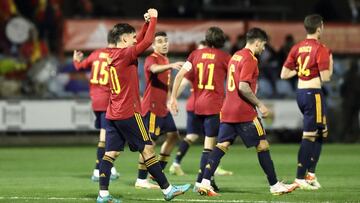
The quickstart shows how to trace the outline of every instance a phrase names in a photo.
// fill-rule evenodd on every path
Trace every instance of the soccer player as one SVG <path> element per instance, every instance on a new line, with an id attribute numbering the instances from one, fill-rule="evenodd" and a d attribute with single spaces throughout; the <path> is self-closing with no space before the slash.
<path id="1" fill-rule="evenodd" d="M 191 145 L 198 139 L 199 135 L 203 135 L 203 131 L 201 126 L 196 126 L 197 123 L 195 118 L 194 111 L 194 92 L 192 87 L 190 90 L 191 93 L 188 99 L 187 98 L 186 109 L 187 113 L 186 130 L 187 133 L 184 139 L 180 142 L 179 147 L 174 160 L 172 164 L 169 169 L 170 174 L 181 176 L 185 175 L 181 167 L 181 162 Z M 178 92 L 179 96 L 183 90 L 186 86 L 191 85 L 191 81 L 193 81 L 193 75 L 189 71 L 184 77 L 181 83 Z M 215 172 L 215 175 L 222 176 L 232 175 L 233 173 L 232 171 L 228 171 L 220 167 L 220 164 Z M 199 44 L 197 49 L 201 49 L 206 48 L 206 41 L 202 40 Z"/>
<path id="2" fill-rule="evenodd" d="M 268 39 L 267 34 L 262 30 L 258 28 L 251 28 L 246 35 L 246 46 L 234 54 L 229 62 L 227 76 L 227 85 L 226 96 L 221 111 L 221 121 L 217 144 L 209 156 L 201 183 L 198 188 L 198 192 L 202 195 L 213 196 L 219 195 L 213 189 L 210 184 L 210 179 L 221 160 L 230 146 L 234 143 L 236 136 L 240 136 L 246 147 L 255 147 L 258 157 L 259 162 L 267 177 L 270 187 L 270 192 L 275 195 L 278 195 L 290 192 L 292 188 L 278 181 L 276 175 L 272 159 L 271 160 L 269 149 L 269 144 L 266 139 L 266 134 L 257 113 L 256 108 L 260 111 L 263 117 L 267 117 L 270 113 L 267 107 L 255 96 L 257 87 L 257 81 L 259 73 L 258 62 L 254 55 L 261 54 Z"/>
<path id="3" fill-rule="evenodd" d="M 182 66 L 184 62 L 169 63 L 167 56 L 169 49 L 169 43 L 167 35 L 165 32 L 157 32 L 152 46 L 154 52 L 145 59 L 144 69 L 146 81 L 146 87 L 142 102 L 142 115 L 145 121 L 145 126 L 148 127 L 149 133 L 153 141 L 157 140 L 159 136 L 164 134 L 166 137 L 165 141 L 161 147 L 159 161 L 163 170 L 166 166 L 167 162 L 173 148 L 178 140 L 179 134 L 172 116 L 167 107 L 167 102 L 171 71 L 173 69 L 179 70 Z M 160 187 L 147 181 L 147 170 L 141 155 L 140 154 L 138 172 L 138 177 L 135 184 L 135 188 L 143 188 L 147 189 L 158 188 Z M 153 147 L 155 147 L 155 141 Z"/>
<path id="4" fill-rule="evenodd" d="M 92 52 L 87 58 L 83 59 L 83 53 L 80 51 L 74 50 L 73 57 L 73 63 L 76 69 L 78 70 L 91 68 L 90 78 L 90 96 L 92 103 L 92 108 L 94 112 L 96 118 L 95 123 L 95 128 L 100 130 L 99 140 L 97 150 L 97 156 L 95 168 L 92 175 L 91 179 L 96 182 L 99 181 L 99 166 L 103 156 L 104 156 L 105 150 L 106 122 L 105 117 L 106 111 L 109 101 L 110 94 L 109 81 L 109 74 L 107 69 L 107 61 L 108 53 L 106 48 L 101 48 L 103 49 L 98 49 Z M 111 32 L 109 32 L 107 38 L 109 48 L 115 47 L 115 39 L 111 36 Z M 111 167 L 111 180 L 115 180 L 119 177 L 119 173 L 117 172 L 115 167 Z"/>
<path id="5" fill-rule="evenodd" d="M 219 115 L 224 97 L 224 83 L 226 78 L 227 64 L 230 58 L 230 55 L 219 49 L 225 44 L 225 36 L 222 30 L 217 27 L 210 27 L 206 33 L 205 40 L 208 47 L 196 50 L 191 53 L 182 68 L 175 77 L 170 103 L 171 109 L 175 114 L 178 110 L 176 98 L 178 94 L 178 89 L 184 76 L 188 72 L 192 72 L 194 79 L 192 82 L 192 86 L 194 89 L 194 98 L 195 96 L 194 109 L 195 117 L 193 122 L 197 122 L 196 126 L 204 129 L 205 138 L 203 151 L 201 156 L 199 173 L 194 188 L 200 183 L 202 178 L 204 169 L 207 162 L 208 156 L 214 147 L 219 128 Z M 216 186 L 213 181 L 213 186 L 216 187 Z"/>
<path id="6" fill-rule="evenodd" d="M 281 75 L 281 79 L 288 79 L 297 75 L 298 79 L 297 92 L 297 101 L 299 108 L 303 115 L 303 134 L 298 156 L 297 175 L 294 183 L 301 189 L 311 190 L 315 190 L 321 187 L 315 175 L 315 169 L 320 156 L 322 144 L 328 133 L 326 122 L 326 108 L 323 93 L 321 88 L 322 82 L 330 81 L 333 70 L 333 64 L 332 55 L 329 50 L 319 41 L 324 29 L 323 20 L 321 16 L 317 14 L 306 16 L 304 22 L 304 26 L 307 33 L 306 39 L 294 45 L 291 50 L 282 68 Z"/>
<path id="7" fill-rule="evenodd" d="M 108 192 L 110 174 L 110 170 L 116 158 L 124 148 L 125 143 L 127 142 L 131 151 L 138 151 L 142 154 L 147 169 L 159 185 L 164 195 L 164 199 L 168 201 L 185 192 L 190 188 L 190 184 L 178 186 L 174 186 L 169 183 L 153 150 L 151 137 L 148 135 L 148 131 L 143 122 L 141 114 L 141 108 L 139 92 L 139 81 L 137 69 L 137 57 L 147 49 L 153 42 L 158 13 L 156 9 L 149 9 L 148 12 L 150 19 L 148 26 L 143 26 L 147 29 L 137 36 L 135 30 L 132 26 L 126 23 L 121 23 L 117 24 L 112 28 L 112 32 L 116 40 L 116 48 L 108 48 L 109 52 L 108 64 L 109 68 L 111 94 L 109 103 L 106 114 L 107 123 L 106 130 L 107 134 L 106 139 L 106 151 L 100 166 L 100 179 L 99 183 L 100 189 L 97 199 L 98 203 L 108 202 L 117 203 L 121 201 L 114 198 Z"/>

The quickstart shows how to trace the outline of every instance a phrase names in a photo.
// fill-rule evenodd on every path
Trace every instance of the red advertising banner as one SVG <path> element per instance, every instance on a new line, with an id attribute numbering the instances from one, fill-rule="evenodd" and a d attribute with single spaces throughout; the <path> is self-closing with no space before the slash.
<path id="1" fill-rule="evenodd" d="M 350 54 L 360 54 L 360 25 L 344 24 L 338 24 L 326 23 L 324 27 L 324 32 L 321 41 L 335 53 Z M 268 22 L 248 21 L 248 28 L 259 27 L 265 30 L 269 35 L 271 39 L 270 43 L 277 51 L 284 42 L 286 34 L 293 34 L 295 41 L 299 41 L 305 38 L 306 34 L 304 27 L 302 22 L 289 23 L 289 22 L 284 23 L 280 22 Z"/>
<path id="2" fill-rule="evenodd" d="M 166 31 L 168 35 L 171 45 L 170 52 L 188 52 L 193 45 L 204 39 L 206 29 L 212 26 L 217 26 L 223 29 L 225 33 L 229 36 L 231 43 L 235 43 L 237 36 L 246 32 L 246 29 L 253 27 L 259 27 L 265 30 L 269 35 L 271 39 L 270 43 L 277 50 L 281 47 L 287 34 L 292 34 L 297 42 L 301 40 L 306 36 L 302 22 L 272 22 L 250 21 L 201 21 L 179 20 L 159 20 L 157 27 L 157 31 Z M 121 22 L 126 22 L 132 25 L 138 30 L 144 22 L 141 20 L 127 20 L 123 21 L 117 20 L 66 20 L 65 23 L 63 37 L 63 45 L 65 51 L 71 51 L 75 49 L 84 50 L 91 50 L 104 47 L 106 46 L 106 38 L 108 30 L 115 24 Z M 325 25 L 324 35 L 321 40 L 323 42 L 336 53 L 351 54 L 360 54 L 360 25 L 344 24 L 333 24 L 329 23 Z"/>
<path id="3" fill-rule="evenodd" d="M 170 42 L 170 51 L 175 52 L 187 52 L 194 43 L 197 43 L 205 38 L 205 31 L 212 26 L 217 26 L 223 29 L 225 33 L 229 36 L 231 42 L 234 43 L 238 35 L 245 33 L 245 27 L 244 22 L 240 21 L 186 21 L 171 20 L 167 21 L 159 21 L 157 27 L 157 31 L 166 31 Z M 71 51 L 75 49 L 82 50 L 91 50 L 107 46 L 106 45 L 106 38 L 108 30 L 110 30 L 114 24 L 121 22 L 125 22 L 135 27 L 137 31 L 144 22 L 140 20 L 128 20 L 124 21 L 114 20 L 66 20 L 65 23 L 63 37 L 64 51 Z"/>

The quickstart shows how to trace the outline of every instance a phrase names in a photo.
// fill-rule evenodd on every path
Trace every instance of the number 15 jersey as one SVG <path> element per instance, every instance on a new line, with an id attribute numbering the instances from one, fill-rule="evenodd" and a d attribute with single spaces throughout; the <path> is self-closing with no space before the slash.
<path id="1" fill-rule="evenodd" d="M 283 66 L 291 70 L 297 70 L 299 79 L 304 80 L 310 80 L 314 78 L 319 77 L 320 71 L 327 70 L 329 69 L 330 53 L 329 49 L 327 48 L 316 39 L 306 39 L 298 43 L 293 46 Z"/>
<path id="2" fill-rule="evenodd" d="M 94 51 L 85 59 L 80 62 L 74 61 L 74 65 L 77 70 L 91 68 L 90 81 L 90 96 L 92 103 L 92 107 L 94 111 L 106 111 L 109 101 L 110 94 L 109 81 L 109 74 L 107 70 L 107 62 L 108 52 L 106 48 L 98 49 Z"/>
<path id="3" fill-rule="evenodd" d="M 224 97 L 224 86 L 226 77 L 227 69 L 227 65 L 229 61 L 231 56 L 227 53 L 219 49 L 213 48 L 206 48 L 202 49 L 198 49 L 192 52 L 188 58 L 184 66 L 188 71 L 191 71 L 194 76 L 194 80 L 192 81 L 192 85 L 194 89 L 194 94 L 195 98 L 194 109 L 195 114 L 200 115 L 210 115 L 219 114 L 220 112 Z"/>

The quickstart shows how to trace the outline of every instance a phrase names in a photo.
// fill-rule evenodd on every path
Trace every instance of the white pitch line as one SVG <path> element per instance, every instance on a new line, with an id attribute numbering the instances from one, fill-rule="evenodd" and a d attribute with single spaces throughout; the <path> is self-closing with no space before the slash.
<path id="1" fill-rule="evenodd" d="M 90 201 L 95 199 L 93 198 L 81 198 L 65 197 L 0 197 L 0 200 L 69 200 L 86 201 Z"/>
<path id="2" fill-rule="evenodd" d="M 177 202 L 195 202 L 216 203 L 289 203 L 291 202 L 279 201 L 264 201 L 244 200 L 227 200 L 211 199 L 213 200 L 205 199 L 175 199 L 172 201 Z M 0 195 L 0 200 L 62 200 L 66 201 L 66 200 L 87 201 L 93 201 L 96 199 L 92 198 L 85 198 L 65 197 L 1 197 Z M 160 202 L 165 201 L 164 199 L 160 198 L 151 198 L 147 199 L 143 198 L 131 198 L 127 200 L 151 201 L 155 201 L 157 202 L 162 201 Z"/>

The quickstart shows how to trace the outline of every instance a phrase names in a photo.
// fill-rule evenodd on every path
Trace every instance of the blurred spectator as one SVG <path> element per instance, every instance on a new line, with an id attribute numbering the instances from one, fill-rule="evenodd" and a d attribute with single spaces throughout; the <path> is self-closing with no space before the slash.
<path id="1" fill-rule="evenodd" d="M 237 40 L 236 42 L 231 49 L 231 54 L 233 54 L 237 51 L 240 50 L 245 47 L 246 41 L 246 36 L 243 34 L 237 36 Z"/>
<path id="2" fill-rule="evenodd" d="M 343 126 L 342 131 L 343 141 L 348 142 L 354 142 L 358 140 L 360 135 L 359 122 L 359 115 L 360 101 L 358 97 L 360 94 L 360 77 L 359 70 L 360 68 L 357 60 L 352 60 L 350 68 L 344 77 L 344 82 L 341 87 L 342 105 L 342 109 L 343 117 L 342 115 Z"/>
<path id="3" fill-rule="evenodd" d="M 281 47 L 278 53 L 279 60 L 280 62 L 280 66 L 285 62 L 286 58 L 292 47 L 295 43 L 294 37 L 290 34 L 288 34 L 285 36 L 284 43 Z M 290 83 L 293 91 L 295 91 L 297 87 L 297 77 L 293 77 L 287 81 L 291 82 Z"/>
<path id="4" fill-rule="evenodd" d="M 272 89 L 272 94 L 270 94 L 274 97 L 278 96 L 276 85 L 276 83 L 279 79 L 281 69 L 276 51 L 274 49 L 270 44 L 270 43 L 265 44 L 265 49 L 259 58 L 259 68 L 261 69 L 260 73 L 260 77 L 267 80 L 270 84 Z"/>

